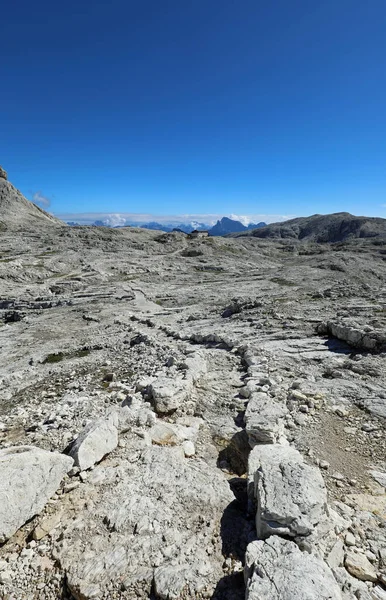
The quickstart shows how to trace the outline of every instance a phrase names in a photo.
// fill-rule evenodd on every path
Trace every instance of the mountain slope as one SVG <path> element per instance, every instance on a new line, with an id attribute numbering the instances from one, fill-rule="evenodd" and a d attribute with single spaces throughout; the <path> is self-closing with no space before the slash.
<path id="1" fill-rule="evenodd" d="M 38 229 L 42 227 L 53 226 L 65 226 L 65 224 L 28 200 L 8 181 L 4 178 L 0 178 L 0 229 L 19 229 L 23 228 L 30 229 Z"/>
<path id="2" fill-rule="evenodd" d="M 261 228 L 239 234 L 240 236 L 247 235 L 262 238 L 269 238 L 294 239 L 324 243 L 333 243 L 355 238 L 386 237 L 386 219 L 375 217 L 354 216 L 349 213 L 343 212 L 325 215 L 314 215 L 307 217 L 301 217 L 278 223 L 274 223 Z"/>
<path id="3" fill-rule="evenodd" d="M 221 218 L 223 219 L 217 221 L 216 225 L 214 225 L 209 231 L 210 236 L 222 236 L 227 235 L 231 233 L 236 233 L 246 231 L 253 228 L 259 228 L 266 225 L 264 222 L 253 225 L 252 224 L 247 227 L 239 221 L 235 220 L 225 217 Z"/>

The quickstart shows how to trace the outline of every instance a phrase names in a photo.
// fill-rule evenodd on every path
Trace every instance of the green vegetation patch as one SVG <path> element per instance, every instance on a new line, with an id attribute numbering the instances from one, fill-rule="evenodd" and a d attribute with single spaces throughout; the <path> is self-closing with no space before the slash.
<path id="1" fill-rule="evenodd" d="M 44 359 L 43 364 L 50 364 L 59 362 L 63 360 L 65 356 L 63 352 L 60 352 L 56 353 L 52 353 L 50 354 Z"/>
<path id="2" fill-rule="evenodd" d="M 84 348 L 73 351 L 65 353 L 63 352 L 51 353 L 44 359 L 43 364 L 51 364 L 55 363 L 60 362 L 65 359 L 80 358 L 88 356 L 90 353 L 90 349 Z"/>

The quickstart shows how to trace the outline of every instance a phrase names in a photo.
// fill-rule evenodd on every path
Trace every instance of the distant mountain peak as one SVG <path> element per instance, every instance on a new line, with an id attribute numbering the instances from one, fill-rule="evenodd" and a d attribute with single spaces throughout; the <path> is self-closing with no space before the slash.
<path id="1" fill-rule="evenodd" d="M 222 236 L 227 235 L 233 233 L 237 233 L 241 232 L 246 231 L 251 228 L 257 228 L 265 226 L 267 224 L 262 222 L 256 225 L 251 223 L 248 227 L 244 225 L 239 221 L 232 219 L 228 217 L 222 217 L 222 219 L 217 221 L 216 225 L 214 225 L 209 231 L 210 236 Z"/>

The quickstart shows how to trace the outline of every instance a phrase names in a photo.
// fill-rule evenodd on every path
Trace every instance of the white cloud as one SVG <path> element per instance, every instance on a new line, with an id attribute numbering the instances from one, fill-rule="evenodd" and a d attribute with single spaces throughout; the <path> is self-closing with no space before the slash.
<path id="1" fill-rule="evenodd" d="M 243 225 L 248 226 L 251 221 L 249 216 L 243 215 L 230 214 L 229 217 L 230 219 L 238 221 L 242 223 Z"/>
<path id="2" fill-rule="evenodd" d="M 101 219 L 105 225 L 113 227 L 121 226 L 125 225 L 126 221 L 126 219 L 123 215 L 119 214 L 110 214 L 105 216 Z"/>
<path id="3" fill-rule="evenodd" d="M 32 196 L 32 200 L 34 203 L 44 207 L 49 207 L 51 203 L 51 201 L 49 197 L 42 195 L 44 194 L 40 191 L 36 191 L 38 192 L 34 192 Z"/>

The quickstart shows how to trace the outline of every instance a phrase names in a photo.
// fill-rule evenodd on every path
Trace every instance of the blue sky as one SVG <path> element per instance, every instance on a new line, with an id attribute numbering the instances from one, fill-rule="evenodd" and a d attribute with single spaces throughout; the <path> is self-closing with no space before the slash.
<path id="1" fill-rule="evenodd" d="M 36 193 L 51 200 L 50 210 L 57 214 L 86 212 L 170 214 L 302 215 L 346 210 L 355 214 L 386 215 L 386 105 L 386 0 L 271 0 L 193 0 L 120 0 L 55 3 L 44 0 L 15 0 L 2 6 L 0 27 L 1 85 L 0 104 L 0 162 L 8 171 L 10 180 L 31 200 Z"/>

